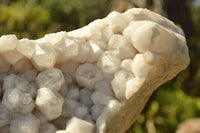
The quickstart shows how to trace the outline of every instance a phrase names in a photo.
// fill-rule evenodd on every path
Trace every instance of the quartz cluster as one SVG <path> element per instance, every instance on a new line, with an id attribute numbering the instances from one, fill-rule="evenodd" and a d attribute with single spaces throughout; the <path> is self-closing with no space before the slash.
<path id="1" fill-rule="evenodd" d="M 146 9 L 135 8 L 129 10 L 124 13 L 112 12 L 104 19 L 96 20 L 83 28 L 69 32 L 62 32 L 47 34 L 42 38 L 37 40 L 21 39 L 19 41 L 15 35 L 5 35 L 0 37 L 0 133 L 101 133 L 124 133 L 136 119 L 152 92 L 159 86 L 173 77 L 182 70 L 186 68 L 189 63 L 188 51 L 183 31 L 167 19 Z"/>

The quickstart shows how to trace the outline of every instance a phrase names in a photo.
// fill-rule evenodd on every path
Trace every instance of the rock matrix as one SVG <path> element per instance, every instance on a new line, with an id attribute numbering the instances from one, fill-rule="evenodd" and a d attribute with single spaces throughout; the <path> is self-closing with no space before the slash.
<path id="1" fill-rule="evenodd" d="M 162 84 L 174 77 L 188 66 L 189 60 L 188 50 L 183 31 L 172 22 L 165 18 L 146 9 L 135 8 L 127 11 L 125 13 L 111 12 L 106 18 L 97 20 L 82 28 L 69 32 L 62 32 L 47 34 L 42 38 L 37 40 L 21 39 L 19 41 L 15 35 L 4 35 L 0 37 L 0 133 L 124 133 L 134 122 L 152 93 L 157 88 Z"/>

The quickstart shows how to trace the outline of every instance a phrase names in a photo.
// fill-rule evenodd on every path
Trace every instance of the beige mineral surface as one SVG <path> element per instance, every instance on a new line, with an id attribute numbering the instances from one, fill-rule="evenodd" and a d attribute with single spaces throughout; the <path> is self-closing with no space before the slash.
<path id="1" fill-rule="evenodd" d="M 200 125 L 199 127 L 200 123 L 200 118 L 196 117 L 198 118 L 193 118 L 186 120 L 182 122 L 178 125 L 178 129 L 177 129 L 176 133 L 199 133 L 200 131 Z"/>
<path id="2" fill-rule="evenodd" d="M 146 9 L 134 8 L 122 13 L 112 12 L 105 18 L 97 20 L 82 28 L 69 32 L 60 32 L 45 35 L 42 39 L 34 40 L 24 39 L 18 40 L 15 35 L 3 35 L 0 39 L 0 133 L 124 133 L 134 123 L 153 91 L 162 84 L 174 77 L 188 66 L 189 60 L 188 50 L 183 31 L 172 22 L 165 18 Z"/>

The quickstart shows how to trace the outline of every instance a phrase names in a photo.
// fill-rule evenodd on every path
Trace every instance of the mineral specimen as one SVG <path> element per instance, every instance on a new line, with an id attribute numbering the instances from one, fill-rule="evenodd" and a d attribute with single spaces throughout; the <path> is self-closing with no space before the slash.
<path id="1" fill-rule="evenodd" d="M 183 31 L 172 22 L 165 18 L 146 9 L 136 8 L 128 10 L 124 13 L 112 12 L 105 19 L 97 20 L 82 28 L 69 32 L 62 32 L 47 34 L 42 38 L 37 40 L 21 39 L 19 41 L 15 35 L 5 35 L 0 37 L 0 132 L 7 133 L 124 133 L 134 122 L 152 93 L 157 88 L 165 82 L 171 79 L 188 66 L 189 60 L 188 50 Z"/>

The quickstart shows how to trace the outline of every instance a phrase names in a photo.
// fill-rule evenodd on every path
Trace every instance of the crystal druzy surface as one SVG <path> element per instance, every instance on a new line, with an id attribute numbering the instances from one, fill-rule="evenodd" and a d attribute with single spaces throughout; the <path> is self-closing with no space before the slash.
<path id="1" fill-rule="evenodd" d="M 189 62 L 188 50 L 183 31 L 172 22 L 165 18 L 146 9 L 135 8 L 129 10 L 124 13 L 112 12 L 105 18 L 97 20 L 82 28 L 69 32 L 60 32 L 45 35 L 42 39 L 34 40 L 24 39 L 18 40 L 15 35 L 5 35 L 0 37 L 0 132 L 3 133 L 124 133 L 133 123 L 143 108 L 149 97 L 155 89 L 168 80 L 174 77 L 188 66 Z"/>

